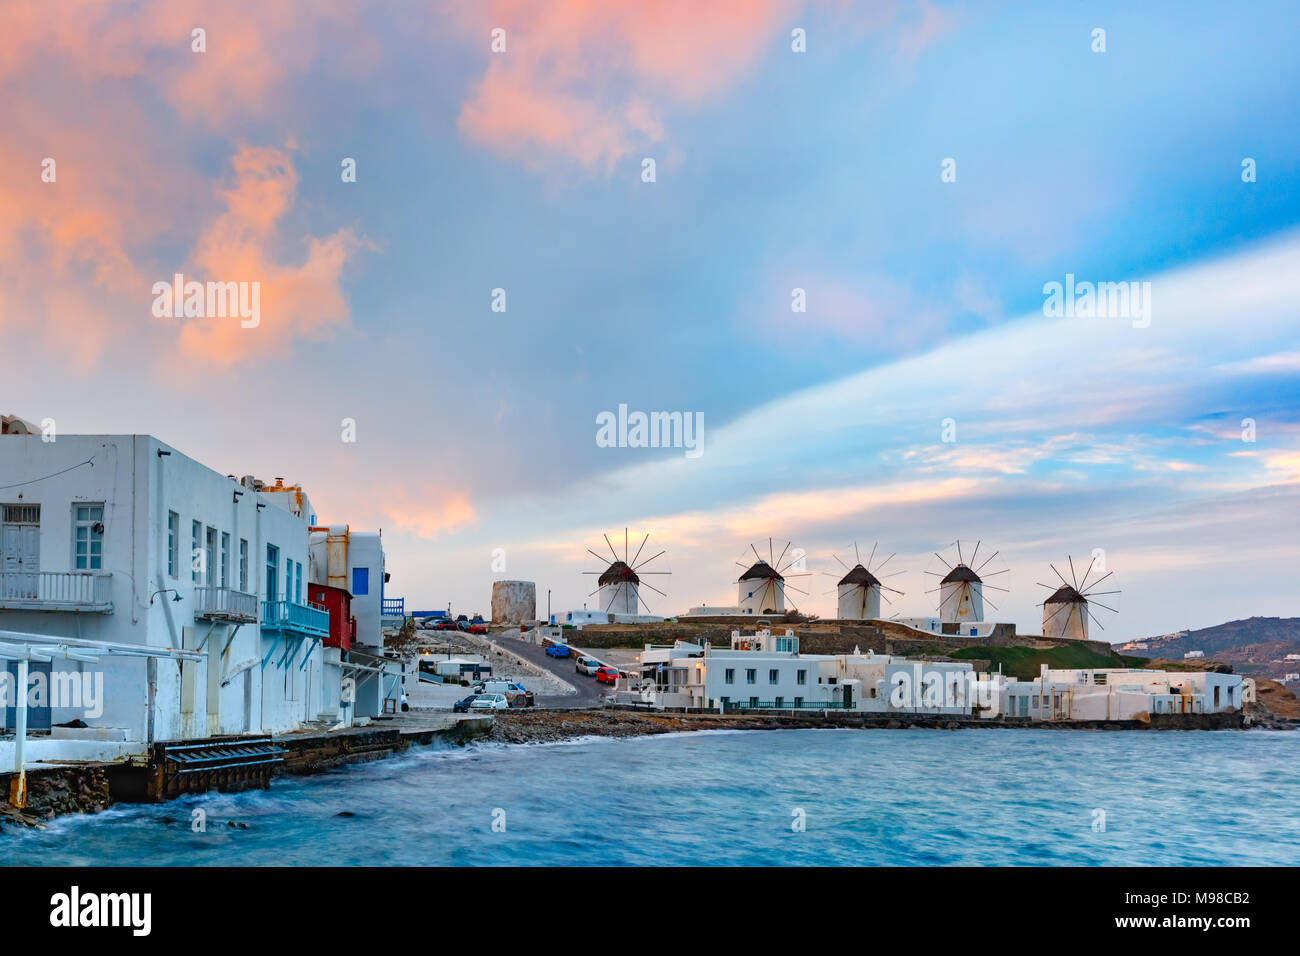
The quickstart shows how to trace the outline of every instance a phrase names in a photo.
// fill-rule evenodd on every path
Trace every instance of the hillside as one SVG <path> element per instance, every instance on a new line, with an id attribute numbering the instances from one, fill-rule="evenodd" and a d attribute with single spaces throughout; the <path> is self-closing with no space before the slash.
<path id="1" fill-rule="evenodd" d="M 1177 632 L 1116 646 L 1117 652 L 1132 656 L 1181 660 L 1186 652 L 1202 650 L 1207 658 L 1231 664 L 1235 673 L 1280 680 L 1288 673 L 1300 673 L 1300 660 L 1285 661 L 1287 654 L 1300 654 L 1300 618 L 1253 617 L 1207 628 Z"/>
<path id="2" fill-rule="evenodd" d="M 1095 652 L 1084 646 L 1067 646 L 1041 649 L 1019 646 L 996 647 L 992 646 L 967 647 L 949 655 L 956 660 L 975 660 L 988 661 L 990 669 L 996 671 L 1000 668 L 1004 674 L 1022 680 L 1032 680 L 1038 677 L 1043 663 L 1054 669 L 1083 668 L 1118 668 L 1143 665 L 1137 658 L 1125 658 L 1118 654 L 1107 655 Z"/>

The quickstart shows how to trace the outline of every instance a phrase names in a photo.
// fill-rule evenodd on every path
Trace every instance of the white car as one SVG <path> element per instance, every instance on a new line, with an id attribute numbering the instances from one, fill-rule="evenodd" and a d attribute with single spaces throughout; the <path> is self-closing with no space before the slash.
<path id="1" fill-rule="evenodd" d="M 470 703 L 470 710 L 503 710 L 508 709 L 509 705 L 507 699 L 504 694 L 484 694 L 480 695 Z"/>
<path id="2" fill-rule="evenodd" d="M 601 666 L 600 662 L 593 658 L 589 657 L 579 657 L 576 664 L 575 668 L 577 672 L 593 677 L 597 669 Z"/>

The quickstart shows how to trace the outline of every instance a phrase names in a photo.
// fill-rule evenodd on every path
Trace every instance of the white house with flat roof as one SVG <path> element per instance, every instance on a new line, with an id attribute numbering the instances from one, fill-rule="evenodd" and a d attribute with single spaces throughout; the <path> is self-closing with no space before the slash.
<path id="1" fill-rule="evenodd" d="M 54 683 L 64 670 L 102 679 L 103 697 L 92 709 L 54 700 L 28 708 L 27 729 L 37 731 L 76 719 L 89 725 L 83 729 L 60 728 L 60 735 L 148 743 L 224 735 L 288 731 L 317 718 L 322 698 L 322 640 L 328 633 L 328 613 L 306 601 L 310 501 L 301 496 L 297 514 L 284 501 L 204 465 L 149 435 L 60 435 L 50 442 L 41 435 L 6 434 L 0 438 L 0 652 L 66 640 L 78 659 L 29 660 L 33 684 Z M 149 649 L 153 657 L 113 653 L 113 647 Z M 15 727 L 13 706 L 6 708 L 6 729 Z"/>
<path id="2" fill-rule="evenodd" d="M 1158 670 L 1112 668 L 1090 669 L 1051 669 L 1043 665 L 1038 679 L 1027 681 L 1009 680 L 1004 687 L 1002 709 L 1006 716 L 1056 721 L 1147 720 L 1154 714 L 1202 714 L 1240 711 L 1251 696 L 1253 685 L 1239 675 L 1210 672 L 1169 672 Z"/>
<path id="3" fill-rule="evenodd" d="M 976 676 L 969 662 L 912 660 L 880 654 L 810 655 L 800 653 L 798 636 L 790 629 L 779 635 L 765 629 L 748 635 L 733 630 L 729 649 L 680 641 L 669 647 L 647 645 L 639 657 L 636 693 L 641 701 L 668 708 L 743 710 L 840 710 L 867 713 L 902 713 L 971 715 L 976 699 Z"/>

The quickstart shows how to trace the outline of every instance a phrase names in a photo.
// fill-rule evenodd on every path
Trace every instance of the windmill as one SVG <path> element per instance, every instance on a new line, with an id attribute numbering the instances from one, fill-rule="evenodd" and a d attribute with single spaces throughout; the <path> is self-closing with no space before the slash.
<path id="1" fill-rule="evenodd" d="M 851 568 L 835 554 L 831 555 L 848 572 L 838 580 L 836 590 L 838 597 L 837 618 L 843 620 L 859 620 L 876 619 L 880 617 L 880 603 L 882 598 L 888 603 L 893 603 L 881 593 L 885 591 L 901 596 L 904 592 L 884 585 L 880 578 L 882 569 L 893 559 L 894 553 L 872 568 L 878 544 L 873 544 L 866 566 L 861 562 L 859 549 L 855 541 L 853 546 L 856 564 Z M 884 577 L 892 577 L 905 572 L 897 569 Z"/>
<path id="2" fill-rule="evenodd" d="M 925 593 L 940 592 L 939 616 L 942 623 L 975 622 L 984 620 L 984 605 L 986 601 L 996 611 L 998 606 L 985 597 L 985 590 L 990 589 L 1008 593 L 1008 588 L 984 579 L 1010 573 L 1006 567 L 992 571 L 985 570 L 998 558 L 999 551 L 994 551 L 981 562 L 979 556 L 981 541 L 977 542 L 968 559 L 959 540 L 942 554 L 936 552 L 935 556 L 946 570 L 942 572 L 929 571 L 925 573 L 941 578 L 939 585 Z M 956 560 L 951 556 L 954 548 L 956 553 Z"/>
<path id="3" fill-rule="evenodd" d="M 753 543 L 749 549 L 757 560 L 752 566 L 736 561 L 737 566 L 745 569 L 738 580 L 738 607 L 741 614 L 783 614 L 786 610 L 786 591 L 790 589 L 806 596 L 808 592 L 788 584 L 785 573 L 802 561 L 804 554 L 799 549 L 786 561 L 791 542 L 787 541 L 778 556 L 775 551 L 773 539 L 769 538 L 769 560 L 764 560 Z M 810 572 L 800 570 L 790 574 L 789 577 L 807 576 Z"/>
<path id="4" fill-rule="evenodd" d="M 1092 610 L 1094 606 L 1116 614 L 1118 609 L 1099 602 L 1096 597 L 1121 594 L 1119 590 L 1097 591 L 1096 587 L 1114 572 L 1106 572 L 1090 582 L 1096 559 L 1092 558 L 1081 580 L 1076 574 L 1072 558 L 1067 556 L 1071 573 L 1069 583 L 1053 565 L 1049 565 L 1060 580 L 1062 585 L 1038 583 L 1054 592 L 1043 602 L 1043 636 L 1084 640 L 1088 639 L 1088 621 L 1090 617 L 1103 631 L 1105 628 Z"/>
<path id="5" fill-rule="evenodd" d="M 630 547 L 628 531 L 625 527 L 625 542 L 624 555 L 620 558 L 607 533 L 602 535 L 613 559 L 602 570 L 582 572 L 597 576 L 597 589 L 587 596 L 598 596 L 599 607 L 608 613 L 635 615 L 640 614 L 640 603 L 647 603 L 641 592 L 642 586 L 666 598 L 665 593 L 642 578 L 651 575 L 671 575 L 669 570 L 645 570 L 646 566 L 667 552 L 663 550 L 642 560 L 641 556 L 649 537 L 647 532 L 635 553 L 629 557 Z M 609 559 L 589 549 L 588 553 L 604 564 Z"/>

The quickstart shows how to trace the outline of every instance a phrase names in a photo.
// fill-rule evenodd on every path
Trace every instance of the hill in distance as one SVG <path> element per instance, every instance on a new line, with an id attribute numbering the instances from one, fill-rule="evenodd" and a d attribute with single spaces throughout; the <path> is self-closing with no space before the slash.
<path id="1" fill-rule="evenodd" d="M 1231 664 L 1235 673 L 1282 681 L 1287 674 L 1300 673 L 1300 659 L 1286 661 L 1287 654 L 1300 654 L 1300 618 L 1253 617 L 1206 628 L 1172 633 L 1116 646 L 1114 650 L 1126 656 L 1180 660 L 1189 651 L 1202 651 L 1207 659 Z"/>

